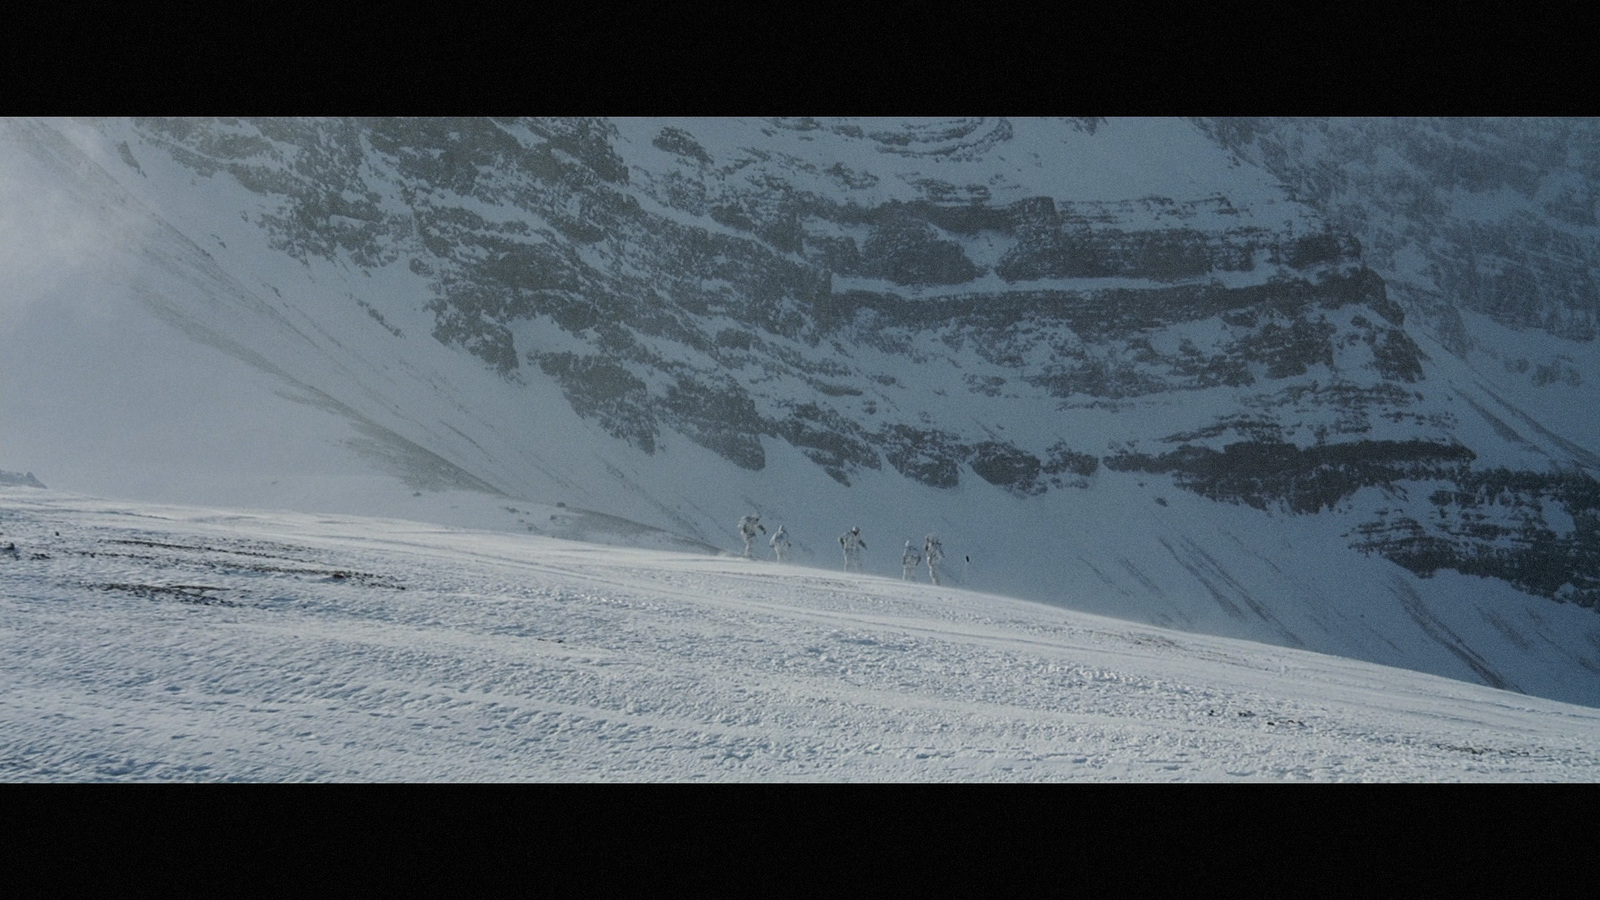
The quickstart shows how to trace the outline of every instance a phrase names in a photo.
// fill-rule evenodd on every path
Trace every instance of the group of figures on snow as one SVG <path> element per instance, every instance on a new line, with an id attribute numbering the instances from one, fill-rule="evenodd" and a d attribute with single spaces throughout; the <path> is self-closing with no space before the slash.
<path id="1" fill-rule="evenodd" d="M 941 584 L 939 567 L 945 555 L 938 534 L 927 534 L 920 552 L 909 539 L 905 544 L 902 558 L 903 580 L 910 580 L 921 565 L 926 563 L 930 580 L 935 585 Z M 854 526 L 838 537 L 838 541 L 843 551 L 845 571 L 863 572 L 862 559 L 867 546 L 858 526 Z M 738 524 L 738 531 L 744 543 L 744 558 L 752 558 L 752 545 L 758 534 L 766 534 L 766 527 L 761 524 L 759 515 L 751 514 L 743 517 Z M 784 525 L 780 525 L 770 538 L 769 543 L 775 559 L 780 562 L 788 561 L 792 546 Z"/>

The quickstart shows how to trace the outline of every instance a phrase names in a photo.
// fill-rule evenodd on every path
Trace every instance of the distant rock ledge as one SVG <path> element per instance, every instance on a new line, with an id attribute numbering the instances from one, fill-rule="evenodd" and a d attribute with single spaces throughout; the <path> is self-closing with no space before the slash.
<path id="1" fill-rule="evenodd" d="M 33 473 L 20 474 L 8 471 L 0 470 L 0 485 L 12 485 L 39 488 L 47 488 L 44 484 L 37 480 Z"/>

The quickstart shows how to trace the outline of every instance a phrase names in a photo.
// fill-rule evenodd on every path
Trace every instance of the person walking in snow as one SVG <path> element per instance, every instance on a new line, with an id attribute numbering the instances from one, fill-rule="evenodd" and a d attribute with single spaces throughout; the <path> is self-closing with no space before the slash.
<path id="1" fill-rule="evenodd" d="M 902 560 L 903 572 L 903 580 L 910 581 L 913 573 L 922 561 L 922 554 L 914 548 L 912 543 L 909 539 L 905 544 Z"/>
<path id="2" fill-rule="evenodd" d="M 937 534 L 928 534 L 925 539 L 924 556 L 927 561 L 931 582 L 936 585 L 940 585 L 938 566 L 943 557 L 942 545 Z"/>
<path id="3" fill-rule="evenodd" d="M 790 541 L 784 525 L 780 525 L 778 529 L 773 534 L 770 540 L 770 544 L 777 562 L 783 562 L 787 560 L 790 547 Z"/>
<path id="4" fill-rule="evenodd" d="M 840 536 L 839 543 L 843 549 L 846 573 L 853 570 L 859 573 L 863 572 L 862 563 L 862 551 L 866 549 L 866 545 L 860 534 L 859 526 L 853 526 L 851 530 Z"/>
<path id="5" fill-rule="evenodd" d="M 744 558 L 752 558 L 751 551 L 752 543 L 756 536 L 758 530 L 765 535 L 766 529 L 759 521 L 759 515 L 751 514 L 743 517 L 738 524 L 738 530 L 744 542 Z"/>

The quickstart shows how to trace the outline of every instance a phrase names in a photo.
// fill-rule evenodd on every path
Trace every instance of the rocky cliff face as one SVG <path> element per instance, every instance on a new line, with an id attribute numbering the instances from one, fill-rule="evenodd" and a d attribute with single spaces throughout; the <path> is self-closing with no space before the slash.
<path id="1" fill-rule="evenodd" d="M 1592 124 L 1218 120 L 1160 125 L 1098 120 L 192 120 L 151 119 L 101 125 L 129 170 L 175 166 L 221 191 L 275 252 L 364 279 L 411 285 L 405 296 L 351 288 L 348 300 L 402 341 L 398 306 L 423 295 L 432 339 L 470 354 L 508 384 L 555 383 L 573 412 L 648 458 L 682 437 L 743 472 L 766 473 L 775 447 L 791 447 L 842 487 L 887 478 L 943 494 L 953 510 L 970 484 L 994 486 L 1045 519 L 1119 478 L 1168 506 L 1161 485 L 1267 516 L 1320 517 L 1337 527 L 1342 547 L 1380 556 L 1422 577 L 1446 570 L 1487 577 L 1548 601 L 1600 606 L 1600 459 L 1589 429 L 1551 425 L 1557 406 L 1522 401 L 1520 384 L 1570 405 L 1593 389 L 1600 237 L 1594 215 L 1600 141 Z M 1538 332 L 1531 354 L 1499 343 L 1496 328 Z"/>
<path id="2" fill-rule="evenodd" d="M 1468 340 L 1459 311 L 1584 342 L 1595 338 L 1594 164 L 1572 123 L 1463 125 L 1222 121 L 1203 124 L 1225 148 L 1252 156 L 1322 214 L 1280 203 L 1150 195 L 1112 201 L 1041 195 L 1002 199 L 1003 176 L 962 185 L 924 172 L 885 191 L 874 158 L 965 162 L 964 174 L 1025 148 L 1006 119 L 900 126 L 779 119 L 747 125 L 728 146 L 722 123 L 630 124 L 627 137 L 607 120 L 432 120 L 139 121 L 139 133 L 199 174 L 225 172 L 263 200 L 256 220 L 281 252 L 371 270 L 401 262 L 430 285 L 434 338 L 470 352 L 507 378 L 554 378 L 575 412 L 648 454 L 666 431 L 680 433 L 746 470 L 763 470 L 769 440 L 792 444 L 840 483 L 884 466 L 920 484 L 947 490 L 974 476 L 1023 497 L 1085 487 L 1098 468 L 1174 475 L 1178 485 L 1214 500 L 1309 514 L 1336 509 L 1363 487 L 1415 485 L 1419 500 L 1368 511 L 1352 541 L 1421 572 L 1444 567 L 1498 577 L 1545 596 L 1597 604 L 1594 484 L 1581 469 L 1532 473 L 1480 468 L 1426 375 L 1423 357 L 1405 325 L 1408 310 L 1451 347 Z M 1131 410 L 1187 395 L 1205 413 L 1178 430 L 1137 432 L 1130 440 L 1172 449 L 1136 453 L 1069 425 L 1026 427 L 1023 417 L 1082 409 Z M 1503 216 L 1462 220 L 1442 194 L 1508 192 L 1523 203 Z M 1399 292 L 1369 265 L 1373 255 L 1390 266 L 1411 246 L 1426 248 L 1430 282 L 1401 276 Z M 1519 510 L 1518 525 L 1466 528 L 1490 483 Z M 1531 369 L 1534 381 L 1582 379 L 1557 356 Z M 834 156 L 799 153 L 821 136 L 832 141 Z M 1071 120 L 1058 128 L 1092 136 L 1096 120 Z M 693 133 L 696 126 L 724 140 L 715 151 Z M 382 298 L 358 300 L 381 322 Z M 1562 463 L 1594 465 L 1592 453 Z"/>
<path id="3" fill-rule="evenodd" d="M 1600 254 L 1595 242 L 1600 184 L 1600 140 L 1589 121 L 1563 119 L 1223 119 L 1200 123 L 1224 145 L 1279 177 L 1292 194 L 1315 207 L 1338 227 L 1361 236 L 1369 263 L 1385 272 L 1398 301 L 1420 315 L 1430 329 L 1460 353 L 1478 341 L 1460 314 L 1473 311 L 1512 329 L 1534 329 L 1574 341 L 1593 342 L 1600 317 L 1600 291 L 1594 282 Z M 1546 381 L 1577 376 L 1571 368 L 1550 366 L 1529 376 Z"/>
<path id="4" fill-rule="evenodd" d="M 1597 605 L 1592 474 L 1600 464 L 1593 437 L 1597 324 L 1600 320 L 1600 136 L 1590 122 L 1561 119 L 1224 119 L 1199 123 L 1224 146 L 1280 177 L 1290 193 L 1317 209 L 1333 227 L 1360 238 L 1369 264 L 1382 273 L 1392 298 L 1411 315 L 1412 326 L 1470 364 L 1487 396 L 1468 403 L 1505 440 L 1528 447 L 1541 437 L 1555 449 L 1530 472 L 1505 467 L 1465 469 L 1429 493 L 1437 515 L 1402 515 L 1393 510 L 1361 529 L 1366 545 L 1419 572 L 1447 568 L 1504 578 L 1546 596 L 1574 597 L 1587 606 Z M 1501 394 L 1523 394 L 1524 408 L 1510 411 Z M 1565 440 L 1528 415 L 1529 410 L 1574 438 Z"/>

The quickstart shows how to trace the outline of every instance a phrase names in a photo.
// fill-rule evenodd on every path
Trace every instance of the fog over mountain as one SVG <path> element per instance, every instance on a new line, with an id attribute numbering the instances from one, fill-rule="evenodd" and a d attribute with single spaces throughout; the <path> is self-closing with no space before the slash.
<path id="1" fill-rule="evenodd" d="M 899 576 L 902 545 L 940 534 L 950 583 L 1135 621 L 1336 654 L 1563 700 L 1600 706 L 1600 353 L 1599 125 L 1588 120 L 1012 119 L 763 119 L 168 119 L 0 121 L 0 467 L 61 490 L 143 500 L 392 516 L 655 548 L 737 551 L 734 522 L 749 512 L 793 535 L 800 564 L 840 569 L 837 535 L 859 525 L 869 573 Z"/>

